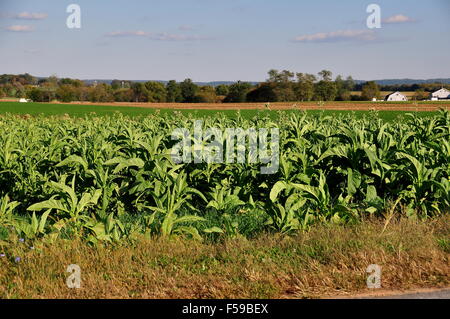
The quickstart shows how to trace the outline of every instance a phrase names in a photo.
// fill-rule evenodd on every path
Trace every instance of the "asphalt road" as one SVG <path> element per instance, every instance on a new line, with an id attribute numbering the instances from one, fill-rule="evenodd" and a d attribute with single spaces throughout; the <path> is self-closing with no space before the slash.
<path id="1" fill-rule="evenodd" d="M 450 289 L 442 289 L 444 290 L 439 290 L 427 292 L 423 292 L 411 293 L 394 295 L 380 296 L 372 296 L 374 297 L 367 296 L 363 298 L 366 299 L 450 299 Z"/>

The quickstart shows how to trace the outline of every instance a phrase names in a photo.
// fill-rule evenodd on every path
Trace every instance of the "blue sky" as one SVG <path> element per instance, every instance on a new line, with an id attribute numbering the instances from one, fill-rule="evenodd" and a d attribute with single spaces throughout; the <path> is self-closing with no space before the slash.
<path id="1" fill-rule="evenodd" d="M 304 1 L 296 0 L 133 0 L 124 1 L 102 0 L 0 0 L 0 73 L 30 73 L 41 77 L 55 74 L 59 77 L 162 80 L 191 78 L 196 81 L 232 80 L 255 81 L 265 80 L 268 69 L 287 69 L 297 72 L 316 73 L 323 69 L 330 69 L 334 74 L 351 75 L 357 79 L 450 77 L 450 0 L 417 1 L 413 0 L 347 0 L 343 1 L 325 0 Z M 366 25 L 366 7 L 373 2 L 381 6 L 382 29 L 369 30 Z M 66 7 L 72 3 L 80 4 L 82 16 L 82 29 L 68 29 Z"/>

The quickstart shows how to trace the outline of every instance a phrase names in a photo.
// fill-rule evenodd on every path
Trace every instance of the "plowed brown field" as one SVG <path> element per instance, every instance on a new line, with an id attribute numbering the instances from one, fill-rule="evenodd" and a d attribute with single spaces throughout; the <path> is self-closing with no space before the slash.
<path id="1" fill-rule="evenodd" d="M 294 109 L 315 110 L 367 110 L 390 111 L 436 111 L 441 108 L 450 109 L 450 100 L 448 103 L 428 104 L 422 103 L 418 105 L 401 103 L 379 103 L 369 102 L 365 103 L 345 102 L 331 102 L 320 105 L 316 102 L 302 102 L 298 103 L 290 102 L 270 103 L 269 110 L 290 110 Z M 73 105 L 93 105 L 116 106 L 123 106 L 162 109 L 193 109 L 216 110 L 262 109 L 267 109 L 266 103 L 214 103 L 131 103 L 123 102 L 102 103 L 80 102 L 72 102 Z"/>

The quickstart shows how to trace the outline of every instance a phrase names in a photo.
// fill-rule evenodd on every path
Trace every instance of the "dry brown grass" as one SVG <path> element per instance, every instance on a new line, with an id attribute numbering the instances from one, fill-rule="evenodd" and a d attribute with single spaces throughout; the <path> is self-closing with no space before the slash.
<path id="1" fill-rule="evenodd" d="M 450 285 L 450 220 L 449 216 L 421 222 L 408 220 L 392 221 L 383 233 L 384 222 L 372 221 L 350 226 L 318 226 L 293 238 L 269 234 L 254 240 L 236 239 L 214 244 L 180 239 L 143 239 L 136 242 L 113 246 L 91 247 L 83 243 L 60 241 L 52 245 L 35 243 L 35 250 L 30 250 L 26 242 L 5 249 L 6 257 L 0 258 L 0 298 L 313 298 L 330 295 L 339 296 L 366 292 L 367 265 L 374 264 L 382 265 L 382 287 L 388 290 L 404 290 L 420 288 L 446 287 Z M 78 264 L 82 271 L 82 289 L 69 289 L 66 285 L 66 269 L 69 264 Z M 14 260 L 16 255 L 23 259 L 17 264 Z"/>

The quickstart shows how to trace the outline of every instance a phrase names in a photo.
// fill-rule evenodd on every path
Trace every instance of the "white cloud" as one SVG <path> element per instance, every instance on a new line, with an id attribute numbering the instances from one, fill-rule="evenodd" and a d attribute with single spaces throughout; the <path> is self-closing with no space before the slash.
<path id="1" fill-rule="evenodd" d="M 34 27 L 26 25 L 14 25 L 6 28 L 6 30 L 13 32 L 29 32 L 34 31 Z"/>
<path id="2" fill-rule="evenodd" d="M 328 42 L 337 42 L 353 40 L 366 41 L 371 41 L 376 39 L 374 32 L 370 30 L 339 30 L 341 31 L 325 32 L 319 33 L 299 36 L 294 39 L 295 42 L 314 42 L 318 43 L 323 42 L 321 43 Z"/>
<path id="3" fill-rule="evenodd" d="M 14 17 L 17 19 L 30 20 L 42 20 L 47 18 L 48 16 L 48 14 L 44 13 L 35 13 L 23 12 L 18 14 Z"/>
<path id="4" fill-rule="evenodd" d="M 204 40 L 208 38 L 194 35 L 182 35 L 178 34 L 160 33 L 153 33 L 142 31 L 118 31 L 116 32 L 111 32 L 106 34 L 106 36 L 111 37 L 144 37 L 148 38 L 152 40 L 167 41 L 189 41 Z"/>
<path id="5" fill-rule="evenodd" d="M 382 21 L 383 23 L 390 24 L 406 23 L 411 22 L 415 22 L 416 20 L 401 14 L 399 14 L 387 18 Z"/>

